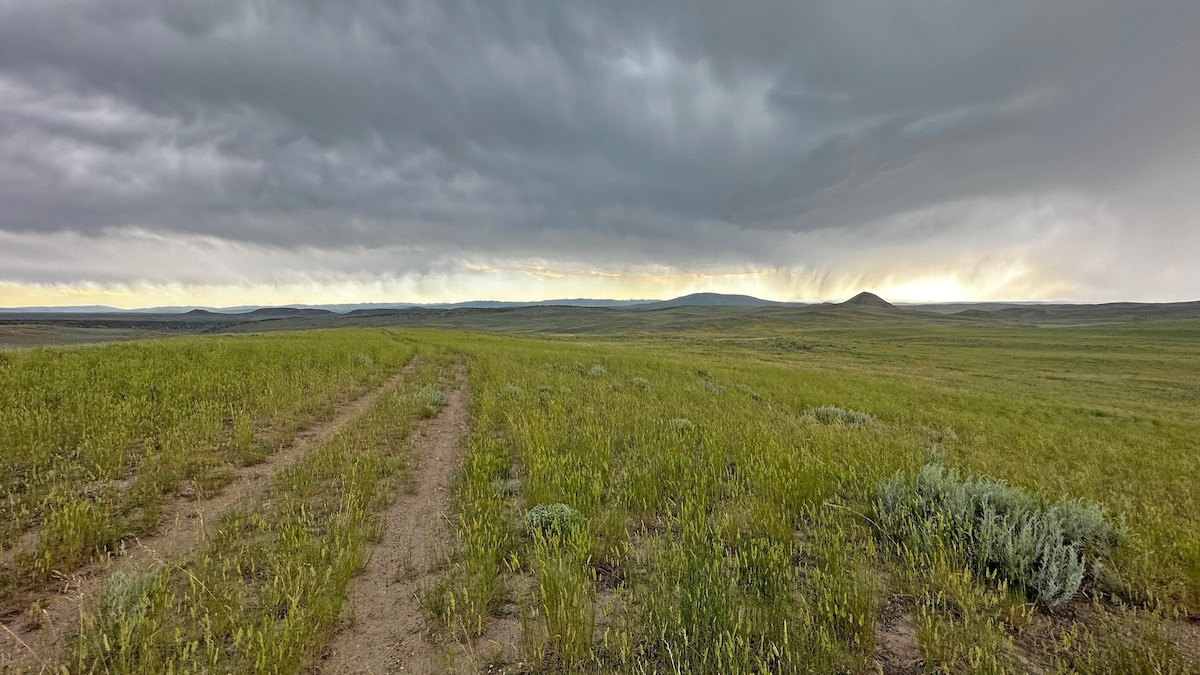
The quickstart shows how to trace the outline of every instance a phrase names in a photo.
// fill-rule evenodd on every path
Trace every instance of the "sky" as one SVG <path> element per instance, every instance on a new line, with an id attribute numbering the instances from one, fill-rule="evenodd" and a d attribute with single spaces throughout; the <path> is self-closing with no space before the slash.
<path id="1" fill-rule="evenodd" d="M 212 0 L 198 4 L 146 0 L 0 0 L 0 306 L 69 305 L 153 306 L 672 297 L 697 291 L 743 293 L 787 301 L 838 300 L 867 289 L 893 301 L 1179 301 L 1200 299 L 1200 4 L 1194 1 L 1024 0 L 577 2 Z"/>

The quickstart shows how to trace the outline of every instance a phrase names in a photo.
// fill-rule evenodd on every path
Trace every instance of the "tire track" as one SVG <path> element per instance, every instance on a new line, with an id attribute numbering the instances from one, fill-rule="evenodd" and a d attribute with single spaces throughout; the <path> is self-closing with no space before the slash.
<path id="1" fill-rule="evenodd" d="M 421 361 L 415 355 L 399 372 L 382 385 L 338 407 L 330 420 L 314 424 L 298 432 L 287 447 L 270 455 L 262 463 L 237 470 L 235 479 L 210 499 L 195 501 L 177 497 L 167 511 L 155 534 L 126 543 L 106 560 L 90 564 L 63 579 L 58 593 L 39 599 L 40 612 L 30 611 L 5 618 L 0 627 L 0 672 L 53 672 L 62 640 L 78 626 L 81 615 L 103 592 L 110 577 L 118 572 L 132 574 L 144 572 L 168 560 L 184 556 L 203 542 L 208 526 L 239 503 L 256 497 L 269 488 L 276 475 L 338 433 L 362 414 L 379 398 L 396 387 Z"/>
<path id="2" fill-rule="evenodd" d="M 386 528 L 382 541 L 375 546 L 365 569 L 354 581 L 347 601 L 355 621 L 340 631 L 326 653 L 320 671 L 330 675 L 353 673 L 447 673 L 442 650 L 428 641 L 417 592 L 437 577 L 436 562 L 454 540 L 454 529 L 449 520 L 451 513 L 449 484 L 462 459 L 462 438 L 467 428 L 469 393 L 464 368 L 456 368 L 457 388 L 450 391 L 441 413 L 420 430 L 412 445 L 416 489 L 412 493 L 399 495 L 385 513 Z"/>

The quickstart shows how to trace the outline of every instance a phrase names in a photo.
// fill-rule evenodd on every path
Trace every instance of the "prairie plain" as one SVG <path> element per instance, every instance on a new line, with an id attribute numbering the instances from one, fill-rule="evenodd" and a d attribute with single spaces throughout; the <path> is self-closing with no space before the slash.
<path id="1" fill-rule="evenodd" d="M 424 429 L 459 399 L 467 406 L 457 470 L 446 485 L 449 514 L 424 526 L 444 529 L 449 545 L 398 565 L 392 580 L 414 589 L 421 633 L 359 648 L 388 650 L 403 641 L 390 666 L 421 663 L 402 672 L 823 673 L 920 672 L 1197 672 L 1200 646 L 1200 321 L 1031 326 L 845 309 L 797 321 L 768 312 L 707 314 L 698 308 L 693 322 L 676 312 L 668 329 L 605 334 L 505 325 L 513 334 L 385 327 L 168 338 L 88 346 L 25 348 L 0 352 L 3 663 L 15 672 L 321 672 L 339 633 L 372 619 L 347 600 L 360 573 L 388 538 L 388 506 L 420 492 Z"/>

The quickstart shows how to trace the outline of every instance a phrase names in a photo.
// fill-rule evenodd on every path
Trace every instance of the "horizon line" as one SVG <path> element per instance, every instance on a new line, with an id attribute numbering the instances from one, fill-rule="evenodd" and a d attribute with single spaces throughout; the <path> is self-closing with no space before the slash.
<path id="1" fill-rule="evenodd" d="M 216 312 L 248 312 L 260 309 L 325 309 L 331 307 L 398 309 L 417 307 L 446 307 L 475 304 L 530 305 L 582 306 L 577 303 L 593 302 L 619 303 L 623 305 L 651 304 L 676 301 L 695 296 L 717 296 L 746 298 L 781 305 L 805 305 L 840 304 L 866 292 L 894 305 L 913 306 L 981 305 L 1017 304 L 1022 305 L 1097 305 L 1120 304 L 1157 305 L 1186 304 L 1200 300 L 1165 301 L 1115 300 L 1094 301 L 1061 299 L 1049 300 L 1021 300 L 1017 299 L 995 300 L 889 300 L 868 290 L 843 299 L 805 300 L 779 300 L 746 294 L 701 292 L 661 299 L 643 298 L 629 299 L 580 297 L 574 298 L 547 298 L 535 300 L 514 300 L 474 299 L 462 301 L 433 302 L 383 301 L 314 303 L 308 302 L 291 302 L 279 304 L 256 304 L 223 306 L 201 305 L 160 305 L 129 307 L 106 305 L 46 305 L 0 306 L 0 312 L 63 313 L 113 313 L 162 311 L 166 313 L 184 313 L 197 310 Z"/>

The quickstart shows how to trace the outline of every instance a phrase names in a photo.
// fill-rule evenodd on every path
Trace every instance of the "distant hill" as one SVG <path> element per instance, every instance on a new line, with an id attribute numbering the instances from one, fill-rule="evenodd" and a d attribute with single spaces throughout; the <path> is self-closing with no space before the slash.
<path id="1" fill-rule="evenodd" d="M 336 314 L 328 310 L 322 309 L 283 307 L 268 307 L 257 309 L 243 314 L 240 316 L 255 318 L 308 317 L 317 317 L 332 316 Z"/>
<path id="2" fill-rule="evenodd" d="M 324 309 L 288 307 L 262 307 L 247 311 L 215 311 L 197 308 L 177 315 L 181 317 L 198 319 L 203 318 L 226 319 L 233 319 L 240 322 L 279 318 L 305 318 L 337 316 L 337 313 Z"/>
<path id="3" fill-rule="evenodd" d="M 417 305 L 393 308 L 362 308 L 349 311 L 340 316 L 347 318 L 379 316 L 438 311 L 434 308 Z"/>
<path id="4" fill-rule="evenodd" d="M 715 306 L 734 307 L 798 306 L 792 303 L 784 303 L 766 300 L 751 296 L 743 295 L 712 293 L 694 293 L 669 300 L 645 303 L 634 305 L 626 308 L 636 310 L 654 310 L 696 306 L 711 307 Z"/>
<path id="5" fill-rule="evenodd" d="M 556 299 L 537 301 L 472 301 L 456 303 L 440 303 L 419 305 L 425 307 L 439 309 L 458 309 L 462 308 L 479 309 L 505 309 L 525 307 L 554 306 L 566 306 L 600 308 L 629 308 L 649 301 L 646 300 L 630 300 L 588 299 L 579 298 L 575 299 Z"/>
<path id="6" fill-rule="evenodd" d="M 1108 303 L 1092 305 L 1044 305 L 1025 307 L 1008 307 L 988 312 L 994 317 L 1010 321 L 1041 323 L 1102 323 L 1147 320 L 1175 320 L 1200 318 L 1200 301 L 1174 303 Z"/>
<path id="7" fill-rule="evenodd" d="M 886 309 L 896 309 L 896 307 L 879 296 L 869 292 L 861 292 L 855 296 L 841 303 L 840 306 L 846 306 L 863 308 Z"/>

